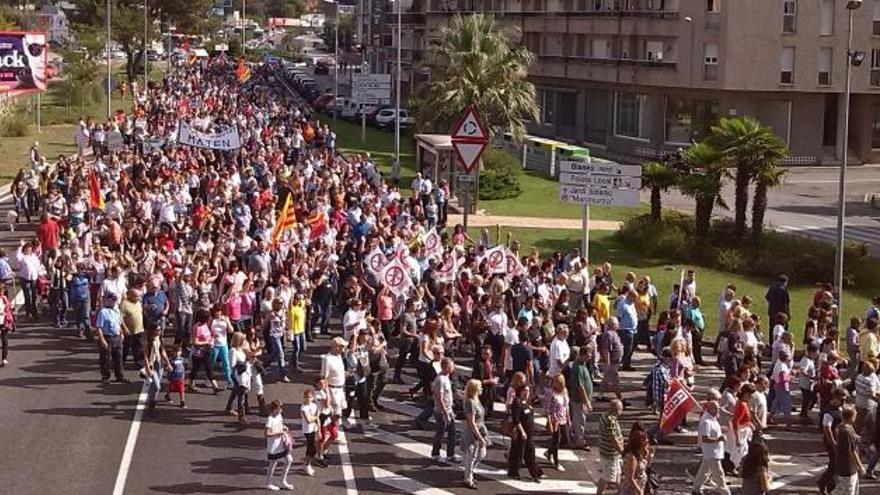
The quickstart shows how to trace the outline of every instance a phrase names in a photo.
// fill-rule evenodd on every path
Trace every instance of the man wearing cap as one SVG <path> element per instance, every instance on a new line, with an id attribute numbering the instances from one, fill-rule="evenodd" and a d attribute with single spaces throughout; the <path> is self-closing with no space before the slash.
<path id="1" fill-rule="evenodd" d="M 111 373 L 110 368 L 111 360 L 116 381 L 125 383 L 129 381 L 124 377 L 122 363 L 123 339 L 122 318 L 116 306 L 117 297 L 114 293 L 110 293 L 105 296 L 103 306 L 97 315 L 95 332 L 99 343 L 99 360 L 102 379 L 102 383 L 109 383 Z"/>
<path id="2" fill-rule="evenodd" d="M 347 403 L 345 395 L 344 387 L 346 379 L 346 373 L 342 355 L 346 346 L 345 340 L 340 337 L 335 337 L 331 342 L 330 352 L 322 356 L 321 369 L 321 376 L 325 378 L 330 390 L 329 405 L 332 411 L 331 415 L 335 417 L 334 421 L 338 421 L 343 409 L 347 408 Z"/>

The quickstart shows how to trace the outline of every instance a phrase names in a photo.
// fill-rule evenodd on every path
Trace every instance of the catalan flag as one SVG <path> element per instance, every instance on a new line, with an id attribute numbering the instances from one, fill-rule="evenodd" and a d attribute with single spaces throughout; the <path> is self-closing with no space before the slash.
<path id="1" fill-rule="evenodd" d="M 89 174 L 88 178 L 89 190 L 90 193 L 89 202 L 90 207 L 94 209 L 103 209 L 105 205 L 98 178 L 93 169 Z"/>
<path id="2" fill-rule="evenodd" d="M 306 222 L 310 227 L 310 240 L 313 240 L 325 234 L 328 230 L 326 215 L 322 211 L 317 211 L 306 220 Z"/>
<path id="3" fill-rule="evenodd" d="M 250 79 L 251 75 L 250 69 L 243 58 L 240 58 L 236 70 L 236 74 L 238 82 L 242 84 L 246 82 Z"/>
<path id="4" fill-rule="evenodd" d="M 278 245 L 285 231 L 291 228 L 296 224 L 296 220 L 292 204 L 292 194 L 288 194 L 284 203 L 284 205 L 280 212 L 272 233 L 272 239 L 273 245 Z"/>

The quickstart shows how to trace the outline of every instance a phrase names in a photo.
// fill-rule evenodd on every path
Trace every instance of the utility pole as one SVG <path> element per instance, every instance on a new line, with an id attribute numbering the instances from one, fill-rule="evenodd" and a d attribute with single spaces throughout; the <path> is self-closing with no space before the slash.
<path id="1" fill-rule="evenodd" d="M 112 77 L 111 72 L 111 9 L 110 0 L 106 0 L 106 46 L 107 68 L 107 119 L 111 118 Z"/>

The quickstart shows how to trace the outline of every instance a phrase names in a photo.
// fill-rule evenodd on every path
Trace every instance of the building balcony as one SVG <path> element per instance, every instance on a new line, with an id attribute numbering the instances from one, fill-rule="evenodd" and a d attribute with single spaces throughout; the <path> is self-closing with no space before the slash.
<path id="1" fill-rule="evenodd" d="M 659 60 L 624 59 L 620 58 L 604 58 L 580 56 L 568 55 L 546 55 L 540 54 L 538 57 L 539 61 L 558 62 L 578 63 L 611 66 L 625 66 L 664 69 L 676 69 L 678 64 L 674 61 Z"/>

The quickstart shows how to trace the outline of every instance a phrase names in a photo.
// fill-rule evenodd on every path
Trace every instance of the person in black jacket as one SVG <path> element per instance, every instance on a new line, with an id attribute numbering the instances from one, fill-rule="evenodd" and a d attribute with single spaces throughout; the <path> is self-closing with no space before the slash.
<path id="1" fill-rule="evenodd" d="M 521 479 L 519 473 L 521 465 L 524 461 L 535 484 L 539 482 L 543 475 L 542 471 L 537 465 L 535 458 L 535 452 L 534 437 L 535 433 L 534 424 L 534 411 L 530 403 L 531 389 L 527 384 L 518 390 L 516 397 L 512 404 L 510 413 L 513 428 L 512 441 L 508 458 L 508 476 L 517 480 Z"/>
<path id="2" fill-rule="evenodd" d="M 480 397 L 480 402 L 485 411 L 485 416 L 487 419 L 491 417 L 493 409 L 493 405 L 496 395 L 496 387 L 499 381 L 494 369 L 492 355 L 492 350 L 490 345 L 483 345 L 479 355 L 475 359 L 471 378 L 481 381 L 482 391 Z"/>

